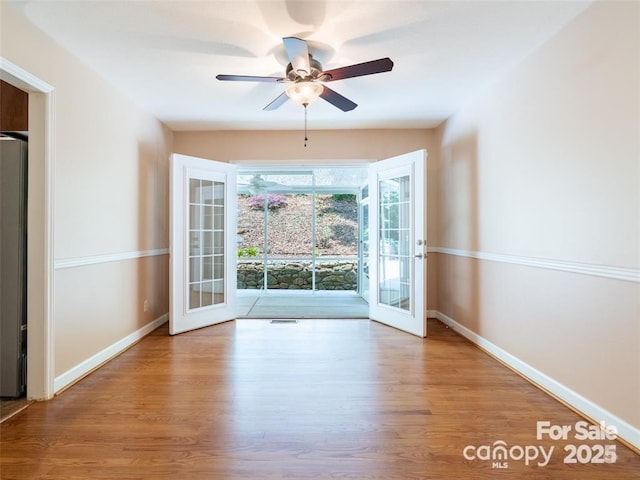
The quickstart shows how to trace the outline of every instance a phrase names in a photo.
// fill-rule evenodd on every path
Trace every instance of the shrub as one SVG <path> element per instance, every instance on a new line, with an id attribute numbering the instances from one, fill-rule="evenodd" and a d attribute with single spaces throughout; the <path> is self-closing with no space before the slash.
<path id="1" fill-rule="evenodd" d="M 320 228 L 319 227 L 316 238 L 318 244 L 323 248 L 328 248 L 332 237 L 332 229 L 326 226 L 324 226 Z"/>
<path id="2" fill-rule="evenodd" d="M 356 199 L 356 195 L 354 194 L 334 194 L 333 193 L 332 198 L 337 201 L 355 201 Z"/>
<path id="3" fill-rule="evenodd" d="M 247 247 L 245 248 L 238 248 L 237 252 L 237 256 L 240 257 L 257 257 L 259 252 L 258 248 L 254 247 Z"/>
<path id="4" fill-rule="evenodd" d="M 267 208 L 270 210 L 274 210 L 286 206 L 286 196 L 279 194 L 267 194 Z M 265 198 L 263 194 L 251 196 L 247 199 L 247 203 L 250 208 L 257 210 L 264 209 Z"/>

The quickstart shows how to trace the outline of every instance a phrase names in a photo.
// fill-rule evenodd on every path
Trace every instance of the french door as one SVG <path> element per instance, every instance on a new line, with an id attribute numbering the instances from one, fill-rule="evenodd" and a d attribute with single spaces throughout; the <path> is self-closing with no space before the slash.
<path id="1" fill-rule="evenodd" d="M 170 200 L 170 284 L 170 333 L 175 334 L 234 319 L 236 315 L 236 252 L 237 248 L 236 221 L 236 166 L 173 153 L 171 161 Z"/>
<path id="2" fill-rule="evenodd" d="M 374 163 L 370 166 L 369 185 L 369 237 L 370 259 L 369 264 L 370 282 L 369 298 L 370 318 L 377 321 L 422 337 L 426 336 L 426 287 L 425 184 L 425 151 L 421 150 Z"/>
<path id="3" fill-rule="evenodd" d="M 174 334 L 234 319 L 236 315 L 236 253 L 237 249 L 236 220 L 237 215 L 236 172 L 234 165 L 173 154 L 171 168 L 171 248 L 170 333 Z M 426 152 L 421 150 L 374 163 L 370 166 L 368 194 L 368 234 L 366 243 L 368 247 L 369 318 L 421 337 L 426 336 L 425 160 Z"/>

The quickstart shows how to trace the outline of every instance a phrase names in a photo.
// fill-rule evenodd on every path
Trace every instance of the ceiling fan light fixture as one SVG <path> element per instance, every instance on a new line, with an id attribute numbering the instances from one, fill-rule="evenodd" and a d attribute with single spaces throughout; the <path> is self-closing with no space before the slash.
<path id="1" fill-rule="evenodd" d="M 286 89 L 286 94 L 294 101 L 298 104 L 306 106 L 314 103 L 319 98 L 323 91 L 323 85 L 319 83 L 311 81 L 299 81 Z"/>

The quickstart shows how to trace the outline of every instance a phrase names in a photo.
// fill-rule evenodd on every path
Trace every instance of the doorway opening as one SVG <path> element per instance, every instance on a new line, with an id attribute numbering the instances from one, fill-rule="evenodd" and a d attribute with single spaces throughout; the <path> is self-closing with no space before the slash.
<path id="1" fill-rule="evenodd" d="M 261 167 L 239 168 L 237 174 L 238 209 L 237 266 L 238 313 L 240 317 L 267 318 L 368 318 L 368 255 L 367 195 L 368 165 L 353 166 Z"/>
<path id="2" fill-rule="evenodd" d="M 238 169 L 236 165 L 173 153 L 171 160 L 171 277 L 169 330 L 172 335 L 242 317 L 275 318 L 291 315 L 304 318 L 353 317 L 347 314 L 324 313 L 324 307 L 305 301 L 302 310 L 283 312 L 286 302 L 280 302 L 277 310 L 261 316 L 252 310 L 255 305 L 250 302 L 248 311 L 238 312 L 237 259 L 247 256 L 255 260 L 258 267 L 257 277 L 262 276 L 262 285 L 256 283 L 259 300 L 277 293 L 289 296 L 289 292 L 303 291 L 308 298 L 338 295 L 337 288 L 317 290 L 317 264 L 336 260 L 317 254 L 317 195 L 355 192 L 358 212 L 368 213 L 368 229 L 358 228 L 358 267 L 355 290 L 342 290 L 366 303 L 357 290 L 365 291 L 363 278 L 370 277 L 368 318 L 422 337 L 426 336 L 425 193 L 426 151 L 420 150 L 375 162 L 366 168 L 368 188 L 363 184 L 364 170 L 351 176 L 348 170 L 327 169 L 325 182 L 320 167 L 295 169 L 313 171 L 304 182 L 287 183 L 292 172 L 265 172 L 245 172 L 238 186 Z M 281 258 L 269 249 L 269 193 L 312 195 L 311 226 L 299 225 L 288 229 L 294 237 L 311 230 L 311 251 L 306 258 L 296 254 Z M 263 194 L 262 227 L 262 252 L 237 234 L 237 189 L 252 197 Z M 268 275 L 278 261 L 290 262 L 294 260 L 311 262 L 311 288 L 288 288 L 291 284 L 300 287 L 304 284 L 291 278 L 284 290 L 282 278 L 278 289 L 269 289 L 269 284 L 276 285 Z M 185 302 L 193 289 L 208 292 L 213 279 L 222 279 L 218 284 L 224 296 L 224 302 L 219 304 L 199 304 L 192 307 Z M 220 182 L 223 186 L 220 197 L 223 212 L 218 216 L 209 215 L 204 208 L 216 201 L 213 188 L 195 189 L 200 192 L 199 201 L 190 202 L 192 179 L 199 186 L 206 185 L 200 181 Z M 223 263 L 215 269 L 214 255 L 222 255 Z M 361 213 L 358 224 L 364 226 Z"/>
<path id="3" fill-rule="evenodd" d="M 23 91 L 28 93 L 28 130 L 29 147 L 28 151 L 27 208 L 27 229 L 29 233 L 27 240 L 27 337 L 28 365 L 26 395 L 28 400 L 50 399 L 54 392 L 54 345 L 52 321 L 53 317 L 53 286 L 54 282 L 53 269 L 53 222 L 55 149 L 53 143 L 55 136 L 55 88 L 4 58 L 0 56 L 0 79 Z M 16 128 L 8 127 L 12 132 Z"/>
<path id="4" fill-rule="evenodd" d="M 27 185 L 28 113 L 28 92 L 0 79 L 0 164 L 0 198 L 0 270 L 1 274 L 0 289 L 0 422 L 26 406 L 27 382 Z"/>

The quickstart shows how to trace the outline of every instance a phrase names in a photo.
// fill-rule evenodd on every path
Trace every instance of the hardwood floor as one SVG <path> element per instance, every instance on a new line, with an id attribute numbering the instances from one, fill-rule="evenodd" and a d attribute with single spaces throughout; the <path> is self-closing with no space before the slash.
<path id="1" fill-rule="evenodd" d="M 436 321 L 429 321 L 429 337 L 423 340 L 368 320 L 303 320 L 296 323 L 273 323 L 257 320 L 240 320 L 169 338 L 166 325 L 52 401 L 36 403 L 1 425 L 0 475 L 2 479 L 264 479 L 488 479 L 500 478 L 557 479 L 639 479 L 640 457 L 616 441 L 536 440 L 536 421 L 574 426 L 581 418 Z M 603 464 L 563 464 L 565 444 L 586 444 L 582 459 L 595 444 L 615 445 L 616 463 Z M 502 439 L 513 456 L 506 459 L 508 469 L 492 468 L 492 460 L 464 459 L 465 447 L 492 446 Z M 528 465 L 518 456 L 528 448 L 555 448 L 547 466 L 538 466 L 541 455 Z M 475 452 L 467 447 L 469 458 Z"/>
<path id="2" fill-rule="evenodd" d="M 4 397 L 0 399 L 0 423 L 6 420 L 29 406 L 32 402 L 23 398 L 4 398 Z"/>

